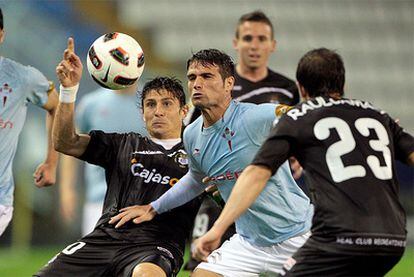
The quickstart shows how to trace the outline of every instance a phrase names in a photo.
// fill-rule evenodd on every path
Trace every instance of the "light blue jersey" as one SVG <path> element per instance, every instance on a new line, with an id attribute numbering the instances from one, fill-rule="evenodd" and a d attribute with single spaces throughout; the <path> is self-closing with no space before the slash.
<path id="1" fill-rule="evenodd" d="M 212 178 L 211 183 L 216 184 L 224 200 L 227 201 L 236 180 L 244 168 L 248 166 L 271 130 L 273 123 L 277 120 L 275 109 L 278 105 L 270 104 L 257 105 L 248 103 L 239 103 L 232 101 L 225 113 L 223 118 L 208 128 L 202 128 L 203 122 L 201 117 L 187 127 L 184 133 L 184 144 L 190 159 L 190 168 L 195 176 L 208 176 Z M 286 162 L 269 181 L 263 191 L 254 203 L 236 222 L 236 229 L 239 234 L 253 244 L 261 246 L 269 246 L 310 230 L 313 208 L 308 198 L 295 182 L 291 174 L 288 162 Z"/>
<path id="2" fill-rule="evenodd" d="M 147 133 L 142 117 L 142 112 L 137 103 L 138 100 L 136 95 L 132 95 L 117 93 L 103 88 L 87 94 L 83 97 L 77 107 L 76 120 L 81 133 L 87 133 L 92 130 L 101 130 L 105 132 L 115 132 L 119 133 L 136 132 L 146 137 Z M 100 167 L 93 165 L 87 163 L 85 168 L 86 188 L 86 202 L 93 203 L 102 202 L 104 198 L 106 190 L 106 183 L 104 169 Z"/>
<path id="3" fill-rule="evenodd" d="M 47 103 L 48 97 L 49 83 L 42 73 L 30 66 L 24 66 L 12 60 L 0 56 L 0 205 L 9 206 L 13 206 L 13 201 L 14 183 L 12 171 L 12 162 L 15 155 L 18 142 L 18 138 L 24 124 L 26 117 L 28 102 L 41 107 Z"/>

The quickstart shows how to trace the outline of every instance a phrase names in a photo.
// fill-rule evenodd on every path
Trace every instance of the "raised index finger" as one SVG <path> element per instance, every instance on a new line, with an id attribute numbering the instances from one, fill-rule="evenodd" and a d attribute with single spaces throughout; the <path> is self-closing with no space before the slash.
<path id="1" fill-rule="evenodd" d="M 67 49 L 72 52 L 76 51 L 75 50 L 74 39 L 71 37 L 69 37 L 68 40 Z"/>

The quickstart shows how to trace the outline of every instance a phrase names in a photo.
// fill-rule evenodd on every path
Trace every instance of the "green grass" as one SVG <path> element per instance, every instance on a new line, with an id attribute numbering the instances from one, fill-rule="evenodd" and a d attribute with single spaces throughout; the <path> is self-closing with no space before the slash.
<path id="1" fill-rule="evenodd" d="M 47 263 L 47 262 L 51 258 L 63 248 L 36 248 L 25 251 L 13 251 L 7 248 L 0 248 L 0 276 L 5 277 L 11 277 L 30 276 Z M 401 277 L 414 276 L 414 249 L 412 248 L 406 250 L 405 254 L 399 263 L 386 277 Z M 179 277 L 189 277 L 189 272 L 180 272 Z"/>

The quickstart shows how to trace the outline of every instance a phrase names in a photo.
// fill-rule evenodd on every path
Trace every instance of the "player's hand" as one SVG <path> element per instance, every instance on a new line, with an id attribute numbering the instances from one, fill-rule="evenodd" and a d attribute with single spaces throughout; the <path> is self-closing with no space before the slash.
<path id="1" fill-rule="evenodd" d="M 216 231 L 215 231 L 214 227 L 211 229 L 205 234 L 199 238 L 195 240 L 192 244 L 192 257 L 197 260 L 200 261 L 207 261 L 207 257 L 211 252 L 219 247 L 221 241 L 221 237 L 222 235 Z"/>
<path id="2" fill-rule="evenodd" d="M 293 173 L 294 174 L 292 174 L 295 180 L 299 179 L 301 176 L 303 172 L 303 168 L 302 167 L 296 158 L 292 157 L 290 159 L 289 157 L 290 167 Z"/>
<path id="3" fill-rule="evenodd" d="M 41 187 L 45 187 L 50 186 L 55 184 L 56 180 L 56 165 L 54 165 L 47 163 L 43 163 L 38 166 L 33 175 L 35 185 L 40 188 Z"/>
<path id="4" fill-rule="evenodd" d="M 209 184 L 211 180 L 211 178 L 207 176 L 202 179 L 202 183 L 205 185 L 207 185 L 207 189 L 206 187 L 205 192 L 206 192 L 214 196 L 220 197 L 220 194 L 218 190 L 217 185 L 213 183 L 214 184 Z"/>
<path id="5" fill-rule="evenodd" d="M 79 83 L 82 75 L 83 67 L 82 63 L 79 57 L 75 53 L 74 42 L 73 38 L 68 38 L 68 43 L 67 48 L 64 52 L 62 61 L 58 65 L 56 68 L 56 73 L 59 80 L 63 87 L 73 87 Z"/>
<path id="6" fill-rule="evenodd" d="M 117 223 L 114 228 L 118 228 L 120 227 L 129 221 L 133 220 L 134 224 L 139 224 L 143 222 L 152 220 L 155 216 L 157 214 L 156 212 L 151 205 L 147 204 L 149 205 L 141 205 L 143 206 L 136 205 L 128 207 L 121 209 L 119 214 L 115 216 L 110 219 L 109 224 L 113 224 Z"/>

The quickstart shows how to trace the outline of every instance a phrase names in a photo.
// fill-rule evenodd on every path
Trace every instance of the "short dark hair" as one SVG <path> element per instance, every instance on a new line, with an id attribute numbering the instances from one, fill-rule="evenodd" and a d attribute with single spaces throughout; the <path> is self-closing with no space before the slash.
<path id="1" fill-rule="evenodd" d="M 234 77 L 235 71 L 234 67 L 234 63 L 229 55 L 216 49 L 203 49 L 192 55 L 192 57 L 188 59 L 187 64 L 187 71 L 192 63 L 200 63 L 204 66 L 208 66 L 215 65 L 219 67 L 219 71 L 222 78 L 224 80 L 229 77 Z"/>
<path id="2" fill-rule="evenodd" d="M 238 23 L 236 28 L 236 32 L 235 34 L 236 38 L 239 38 L 239 28 L 243 23 L 247 21 L 254 22 L 259 22 L 263 23 L 267 25 L 271 28 L 271 37 L 273 40 L 274 36 L 274 28 L 272 23 L 265 13 L 264 14 L 261 10 L 257 10 L 243 15 L 239 18 Z"/>
<path id="3" fill-rule="evenodd" d="M 306 89 L 310 97 L 327 96 L 332 93 L 340 93 L 341 97 L 344 93 L 345 75 L 345 69 L 343 61 L 340 55 L 333 50 L 331 50 L 324 48 L 318 48 L 320 49 L 315 49 L 308 52 L 300 59 L 297 69 L 296 74 L 297 81 Z"/>
<path id="4" fill-rule="evenodd" d="M 141 106 L 144 110 L 144 106 L 143 104 L 146 97 L 151 90 L 161 91 L 163 89 L 171 93 L 179 102 L 182 108 L 186 103 L 185 93 L 180 81 L 174 77 L 157 77 L 147 82 L 146 82 L 140 95 L 141 99 Z"/>
<path id="5" fill-rule="evenodd" d="M 0 10 L 0 28 L 2 31 L 4 26 L 3 23 L 4 25 L 3 20 L 3 15 L 1 7 Z"/>

